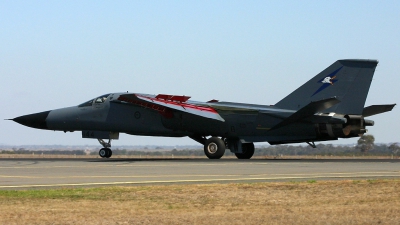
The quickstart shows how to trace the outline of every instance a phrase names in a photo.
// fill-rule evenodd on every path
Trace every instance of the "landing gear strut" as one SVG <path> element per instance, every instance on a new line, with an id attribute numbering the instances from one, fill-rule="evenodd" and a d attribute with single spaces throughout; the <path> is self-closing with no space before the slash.
<path id="1" fill-rule="evenodd" d="M 99 143 L 103 146 L 103 148 L 99 150 L 99 156 L 103 158 L 110 158 L 112 155 L 112 150 L 110 149 L 111 145 L 111 139 L 109 139 L 108 143 L 106 142 L 102 139 L 98 139 Z"/>

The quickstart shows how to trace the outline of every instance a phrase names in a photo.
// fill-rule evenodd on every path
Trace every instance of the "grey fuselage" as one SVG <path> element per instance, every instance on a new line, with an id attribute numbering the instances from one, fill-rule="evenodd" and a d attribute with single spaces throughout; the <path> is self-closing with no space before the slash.
<path id="1" fill-rule="evenodd" d="M 63 131 L 75 131 L 90 130 L 125 133 L 133 135 L 173 137 L 194 136 L 216 136 L 235 139 L 240 139 L 246 142 L 277 142 L 289 139 L 296 142 L 320 139 L 323 140 L 334 140 L 338 138 L 326 136 L 319 138 L 315 128 L 315 124 L 309 122 L 293 123 L 283 129 L 269 130 L 275 125 L 295 112 L 294 110 L 285 110 L 270 106 L 223 102 L 207 103 L 188 101 L 188 103 L 196 105 L 205 105 L 217 108 L 218 113 L 225 121 L 220 121 L 202 117 L 178 111 L 174 111 L 172 117 L 166 117 L 157 111 L 148 108 L 119 101 L 115 101 L 120 95 L 126 93 L 114 93 L 108 95 L 105 100 L 96 102 L 97 98 L 78 106 L 52 110 L 47 115 L 45 129 Z"/>

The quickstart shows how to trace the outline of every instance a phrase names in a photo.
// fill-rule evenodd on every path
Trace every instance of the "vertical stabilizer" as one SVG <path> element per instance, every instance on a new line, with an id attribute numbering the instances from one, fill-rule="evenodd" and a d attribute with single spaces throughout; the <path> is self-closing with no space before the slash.
<path id="1" fill-rule="evenodd" d="M 354 114 L 358 115 L 362 114 L 369 89 L 378 61 L 376 60 L 351 60 L 339 60 L 337 61 L 307 82 L 280 101 L 275 106 L 280 108 L 298 110 L 312 102 L 335 97 L 341 102 L 323 112 L 334 112 L 342 114 Z"/>

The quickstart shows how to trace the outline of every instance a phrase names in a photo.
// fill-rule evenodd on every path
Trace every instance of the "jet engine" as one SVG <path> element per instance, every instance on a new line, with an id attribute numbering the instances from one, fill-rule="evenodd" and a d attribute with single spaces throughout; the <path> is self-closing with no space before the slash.
<path id="1" fill-rule="evenodd" d="M 346 138 L 357 137 L 362 135 L 367 132 L 366 126 L 373 126 L 375 121 L 369 120 L 365 120 L 362 115 L 349 115 L 335 114 L 334 117 L 339 118 L 345 123 L 319 123 L 315 124 L 315 129 L 318 137 L 325 138 Z"/>

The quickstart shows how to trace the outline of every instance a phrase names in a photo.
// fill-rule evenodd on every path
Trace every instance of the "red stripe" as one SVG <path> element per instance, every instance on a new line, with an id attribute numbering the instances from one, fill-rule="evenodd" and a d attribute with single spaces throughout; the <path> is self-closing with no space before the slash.
<path id="1" fill-rule="evenodd" d="M 161 102 L 167 104 L 184 107 L 184 108 L 188 108 L 196 110 L 209 112 L 212 113 L 218 114 L 217 111 L 212 108 L 208 107 L 199 106 L 191 104 L 183 103 L 181 103 L 170 101 L 159 99 L 149 97 L 145 96 L 140 96 L 140 97 L 148 99 L 152 101 Z"/>

